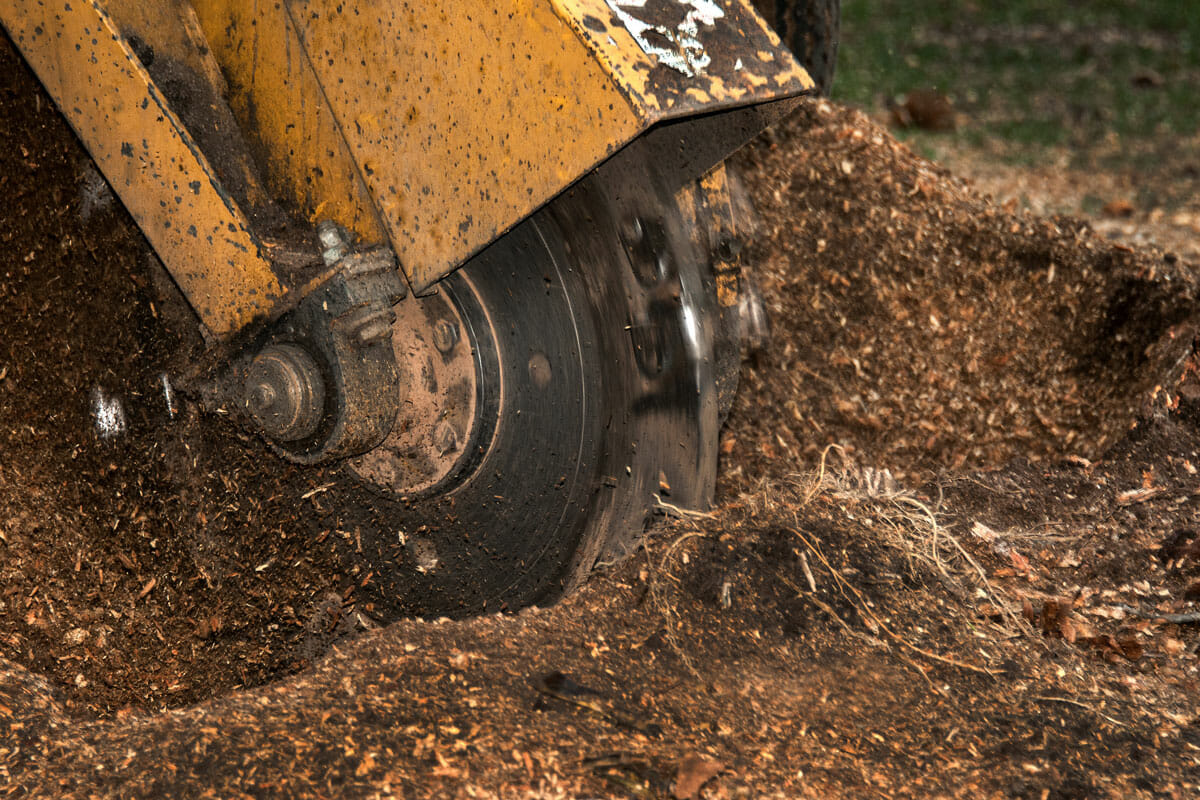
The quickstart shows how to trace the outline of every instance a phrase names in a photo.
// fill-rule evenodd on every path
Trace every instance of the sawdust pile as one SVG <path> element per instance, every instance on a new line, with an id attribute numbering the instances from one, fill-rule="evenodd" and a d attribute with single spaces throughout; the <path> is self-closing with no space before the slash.
<path id="1" fill-rule="evenodd" d="M 88 398 L 63 399 L 63 382 L 126 381 L 160 342 L 152 267 L 127 218 L 111 209 L 102 230 L 81 222 L 79 147 L 15 71 L 1 96 L 17 146 L 2 159 L 11 202 L 5 244 L 36 255 L 6 274 L 6 291 L 19 310 L 0 355 L 5 463 L 0 476 L 0 796 L 295 796 L 732 798 L 905 796 L 1194 797 L 1200 787 L 1200 719 L 1195 711 L 1200 580 L 1194 276 L 1186 264 L 1096 240 L 1080 222 L 1009 215 L 857 115 L 817 102 L 738 159 L 763 218 L 751 250 L 774 322 L 774 341 L 749 367 L 723 443 L 722 505 L 712 514 L 665 521 L 641 552 L 554 608 L 454 622 L 405 620 L 355 636 L 357 575 L 339 565 L 335 542 L 300 537 L 289 521 L 309 487 L 254 453 L 252 444 L 185 412 L 167 442 L 117 464 L 127 450 L 96 450 L 70 420 Z M 128 303 L 116 321 L 63 310 L 75 293 L 84 309 L 93 283 L 75 272 L 83 258 Z M 58 373 L 30 355 L 40 346 L 59 357 Z"/>
<path id="2" fill-rule="evenodd" d="M 994 466 L 1018 456 L 1036 461 L 1068 454 L 1093 458 L 1118 439 L 1154 396 L 1155 388 L 1180 373 L 1194 330 L 1195 271 L 1171 255 L 1135 251 L 1096 237 L 1081 220 L 1015 215 L 994 205 L 957 178 L 918 157 L 862 115 L 819 103 L 810 105 L 760 145 L 736 159 L 762 217 L 751 255 L 779 335 L 744 376 L 739 418 L 730 426 L 725 447 L 744 472 L 749 481 L 766 472 L 773 457 L 800 458 L 811 464 L 827 443 L 839 443 L 878 466 L 915 477 L 947 468 Z M 776 428 L 764 430 L 751 409 L 767 405 L 788 409 Z"/>

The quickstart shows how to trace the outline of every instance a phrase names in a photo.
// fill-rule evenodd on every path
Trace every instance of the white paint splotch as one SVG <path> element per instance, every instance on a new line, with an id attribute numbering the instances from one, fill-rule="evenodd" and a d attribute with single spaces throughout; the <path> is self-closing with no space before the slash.
<path id="1" fill-rule="evenodd" d="M 695 77 L 700 74 L 711 64 L 711 60 L 700 38 L 701 27 L 712 27 L 717 20 L 726 16 L 724 11 L 714 0 L 674 0 L 687 9 L 681 22 L 675 27 L 647 22 L 638 16 L 637 11 L 645 9 L 647 0 L 606 0 L 607 4 L 646 54 L 655 58 L 660 63 L 689 77 Z"/>
<path id="2" fill-rule="evenodd" d="M 102 439 L 111 439 L 125 432 L 127 425 L 125 412 L 119 396 L 108 396 L 101 387 L 97 386 L 92 390 L 92 411 L 97 435 Z"/>

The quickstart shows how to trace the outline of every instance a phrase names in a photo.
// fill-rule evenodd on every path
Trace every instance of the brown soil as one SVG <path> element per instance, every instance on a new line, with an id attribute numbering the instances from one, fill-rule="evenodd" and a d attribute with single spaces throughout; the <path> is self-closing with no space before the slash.
<path id="1" fill-rule="evenodd" d="M 0 731 L 0 792 L 13 796 L 793 797 L 966 796 L 1050 798 L 1195 796 L 1200 786 L 1197 606 L 1200 600 L 1200 409 L 1193 268 L 1178 257 L 1111 244 L 1074 219 L 1007 214 L 855 113 L 815 102 L 738 160 L 762 216 L 753 255 L 774 324 L 773 342 L 743 372 L 743 389 L 723 439 L 722 503 L 713 515 L 667 520 L 632 560 L 607 570 L 555 608 L 457 621 L 390 620 L 399 609 L 376 603 L 354 529 L 341 516 L 335 475 L 294 469 L 180 399 L 176 417 L 167 414 L 159 376 L 175 374 L 198 347 L 134 226 L 96 180 L 74 139 L 7 44 L 0 48 L 0 113 L 9 143 L 0 153 L 0 234 L 10 312 L 0 350 Z M 99 441 L 90 411 L 94 389 L 124 398 L 129 433 Z"/>
<path id="2" fill-rule="evenodd" d="M 1033 164 L 1015 167 L 1013 148 L 995 142 L 993 148 L 970 148 L 949 139 L 922 138 L 919 146 L 929 149 L 934 159 L 955 173 L 969 177 L 976 188 L 992 196 L 1002 207 L 1027 209 L 1039 215 L 1062 214 L 1086 217 L 1101 237 L 1133 246 L 1159 249 L 1195 263 L 1200 260 L 1200 162 L 1188 156 L 1200 150 L 1200 136 L 1176 137 L 1161 135 L 1152 140 L 1124 146 L 1106 145 L 1079 150 L 1053 149 L 1038 152 Z"/>

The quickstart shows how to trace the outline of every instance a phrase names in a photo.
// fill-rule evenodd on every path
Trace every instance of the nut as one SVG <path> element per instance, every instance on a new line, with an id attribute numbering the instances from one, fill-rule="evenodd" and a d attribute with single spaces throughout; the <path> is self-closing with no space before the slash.
<path id="1" fill-rule="evenodd" d="M 337 224 L 327 219 L 317 225 L 317 235 L 319 243 L 323 249 L 322 256 L 326 266 L 332 266 L 345 257 L 349 245 L 344 230 Z"/>

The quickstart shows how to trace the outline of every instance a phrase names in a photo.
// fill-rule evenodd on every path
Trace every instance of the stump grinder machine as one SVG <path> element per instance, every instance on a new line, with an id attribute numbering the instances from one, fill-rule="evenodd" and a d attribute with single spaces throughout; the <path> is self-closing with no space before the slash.
<path id="1" fill-rule="evenodd" d="M 330 469 L 367 490 L 362 501 L 424 510 L 429 521 L 417 548 L 402 549 L 388 568 L 448 612 L 544 602 L 560 595 L 599 561 L 632 548 L 657 497 L 679 507 L 704 507 L 714 491 L 719 427 L 736 383 L 741 343 L 739 232 L 722 160 L 812 91 L 814 81 L 747 0 L 0 0 L 0 20 L 141 230 L 195 314 L 208 349 L 186 378 L 197 400 L 256 431 L 280 457 L 313 469 Z"/>

